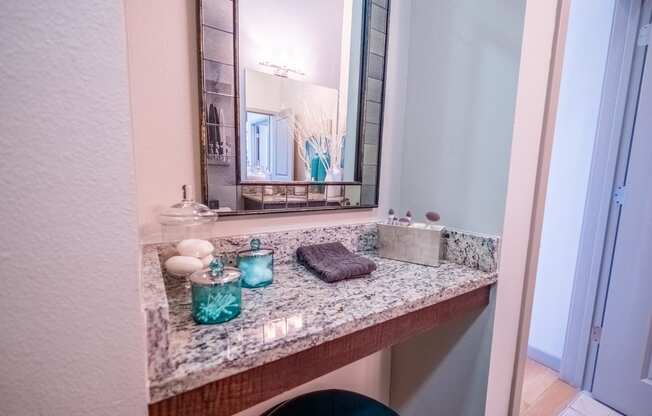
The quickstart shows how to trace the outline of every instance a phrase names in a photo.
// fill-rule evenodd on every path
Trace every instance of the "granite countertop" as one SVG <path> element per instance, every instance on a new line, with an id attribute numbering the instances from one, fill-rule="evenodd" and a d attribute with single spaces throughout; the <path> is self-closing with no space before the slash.
<path id="1" fill-rule="evenodd" d="M 168 307 L 162 310 L 166 317 L 166 371 L 150 373 L 150 402 L 156 402 L 209 383 L 273 361 L 311 347 L 494 283 L 497 279 L 496 271 L 483 271 L 465 265 L 444 261 L 435 268 L 381 258 L 372 253 L 363 254 L 376 262 L 379 268 L 369 277 L 330 284 L 324 283 L 302 266 L 294 262 L 276 265 L 273 285 L 259 289 L 243 289 L 243 311 L 236 319 L 221 325 L 203 326 L 194 323 L 191 316 L 189 294 L 182 280 L 164 275 L 165 284 L 147 289 L 153 293 L 166 292 Z M 160 267 L 150 252 L 151 267 Z M 150 354 L 150 364 L 161 358 Z M 149 335 L 156 342 L 156 334 Z"/>

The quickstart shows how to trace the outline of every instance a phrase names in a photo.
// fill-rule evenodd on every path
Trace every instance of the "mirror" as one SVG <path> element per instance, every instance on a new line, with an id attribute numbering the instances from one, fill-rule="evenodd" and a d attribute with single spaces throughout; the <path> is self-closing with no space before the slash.
<path id="1" fill-rule="evenodd" d="M 247 168 L 241 171 L 241 181 L 311 181 L 315 182 L 353 180 L 355 171 L 356 135 L 345 132 L 338 121 L 340 115 L 345 115 L 346 106 L 338 107 L 339 94 L 337 89 L 247 69 L 245 73 L 244 126 L 244 145 L 240 147 L 242 167 L 245 163 Z M 351 127 L 354 133 L 357 126 L 355 118 Z"/>
<path id="2" fill-rule="evenodd" d="M 202 189 L 204 202 L 227 215 L 267 212 L 330 209 L 367 208 L 377 206 L 378 169 L 380 157 L 388 1 L 378 0 L 199 0 L 199 40 L 202 113 L 201 130 Z"/>

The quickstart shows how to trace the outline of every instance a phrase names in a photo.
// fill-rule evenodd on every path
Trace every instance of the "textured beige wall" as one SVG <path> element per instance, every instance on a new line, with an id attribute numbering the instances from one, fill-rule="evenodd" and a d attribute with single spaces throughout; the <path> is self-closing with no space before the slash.
<path id="1" fill-rule="evenodd" d="M 156 229 L 156 216 L 165 208 L 181 199 L 180 189 L 183 184 L 190 184 L 198 192 L 200 183 L 199 164 L 199 116 L 196 45 L 195 1 L 173 1 L 140 0 L 124 2 L 126 18 L 129 65 L 129 79 L 138 199 L 138 212 L 141 229 L 146 234 Z"/>
<path id="2" fill-rule="evenodd" d="M 3 286 L 0 296 L 0 415 L 96 416 L 147 415 L 145 326 L 140 304 L 138 275 L 139 251 L 136 210 L 136 194 L 131 135 L 123 4 L 98 0 L 79 2 L 44 2 L 40 0 L 4 0 L 0 5 L 0 48 L 3 52 L 0 72 L 0 187 L 3 201 L 0 218 L 0 274 Z"/>

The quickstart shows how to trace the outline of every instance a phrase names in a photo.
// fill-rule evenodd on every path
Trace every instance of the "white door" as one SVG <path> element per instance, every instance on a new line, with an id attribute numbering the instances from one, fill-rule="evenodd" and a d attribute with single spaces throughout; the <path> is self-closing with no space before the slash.
<path id="1" fill-rule="evenodd" d="M 629 416 L 652 416 L 652 62 L 648 48 L 639 101 L 626 178 L 625 195 L 619 223 L 611 271 L 605 312 L 592 392 L 595 398 Z"/>
<path id="2" fill-rule="evenodd" d="M 293 121 L 291 112 L 286 110 L 274 116 L 272 121 L 273 129 L 272 168 L 272 180 L 285 181 L 292 181 L 294 166 L 293 159 L 294 153 Z"/>

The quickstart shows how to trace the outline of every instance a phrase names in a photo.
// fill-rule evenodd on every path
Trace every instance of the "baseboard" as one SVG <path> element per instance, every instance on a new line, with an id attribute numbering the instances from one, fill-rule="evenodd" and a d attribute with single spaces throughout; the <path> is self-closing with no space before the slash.
<path id="1" fill-rule="evenodd" d="M 541 364 L 558 372 L 560 368 L 561 363 L 561 359 L 540 350 L 532 346 L 528 346 L 527 353 L 529 358 Z"/>

